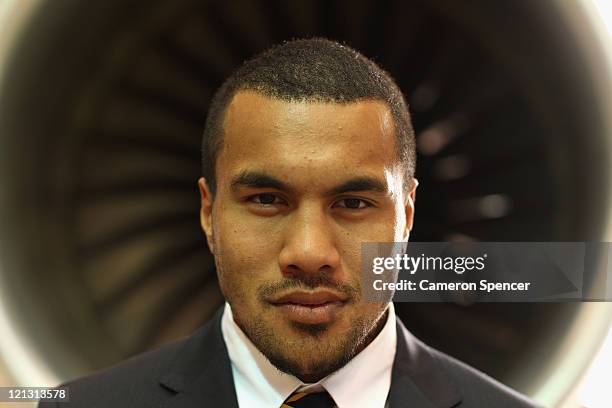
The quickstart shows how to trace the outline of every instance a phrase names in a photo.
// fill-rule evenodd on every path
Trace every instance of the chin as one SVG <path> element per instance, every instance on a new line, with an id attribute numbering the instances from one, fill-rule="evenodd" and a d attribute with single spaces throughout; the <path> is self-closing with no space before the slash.
<path id="1" fill-rule="evenodd" d="M 294 322 L 277 320 L 272 324 L 266 323 L 266 320 L 260 318 L 250 320 L 243 330 L 253 343 L 279 370 L 296 376 L 308 373 L 327 371 L 329 367 L 338 368 L 339 364 L 343 365 L 348 356 L 352 356 L 355 343 L 359 342 L 359 336 L 354 329 L 351 334 L 337 329 L 334 323 L 318 325 L 302 324 Z"/>
<path id="2" fill-rule="evenodd" d="M 353 357 L 353 353 L 342 346 L 335 343 L 332 344 L 320 341 L 313 341 L 311 342 L 305 341 L 299 349 L 299 354 L 292 353 L 298 348 L 293 346 L 289 346 L 269 355 L 268 358 L 273 365 L 277 367 L 280 371 L 293 375 L 303 381 L 308 382 L 315 382 L 344 366 Z M 305 361 L 303 358 L 309 358 Z M 303 357 L 298 359 L 295 357 Z"/>
<path id="3" fill-rule="evenodd" d="M 351 313 L 343 313 L 331 322 L 322 324 L 307 324 L 288 320 L 275 313 L 268 313 L 264 312 L 255 316 L 251 315 L 249 319 L 236 321 L 247 336 L 269 361 L 281 371 L 295 376 L 303 381 L 326 375 L 344 366 L 355 354 L 371 326 L 367 318 L 362 316 L 351 320 Z"/>

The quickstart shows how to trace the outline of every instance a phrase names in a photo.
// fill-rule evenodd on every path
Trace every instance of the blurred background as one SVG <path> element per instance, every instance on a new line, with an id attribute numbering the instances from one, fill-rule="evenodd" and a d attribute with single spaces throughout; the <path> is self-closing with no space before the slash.
<path id="1" fill-rule="evenodd" d="M 0 385 L 53 385 L 106 366 L 188 334 L 205 322 L 222 303 L 211 256 L 200 231 L 198 213 L 199 147 L 208 101 L 223 79 L 244 59 L 272 45 L 296 37 L 323 36 L 342 41 L 375 60 L 395 77 L 410 105 L 417 134 L 419 190 L 413 241 L 470 240 L 501 241 L 612 241 L 610 166 L 612 151 L 610 6 L 603 0 L 424 1 L 241 0 L 232 2 L 189 0 L 105 1 L 53 0 L 0 0 L 0 331 Z M 604 346 L 612 315 L 609 303 L 397 304 L 395 308 L 410 330 L 428 343 L 471 364 L 550 407 L 609 407 L 612 395 L 602 385 L 612 369 L 612 345 Z M 606 282 L 587 282 L 595 289 Z"/>

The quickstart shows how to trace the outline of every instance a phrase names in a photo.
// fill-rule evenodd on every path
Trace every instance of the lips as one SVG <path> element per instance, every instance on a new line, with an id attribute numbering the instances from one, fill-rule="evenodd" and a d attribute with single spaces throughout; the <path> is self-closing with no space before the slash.
<path id="1" fill-rule="evenodd" d="M 324 324 L 332 322 L 337 314 L 346 303 L 347 297 L 327 290 L 320 290 L 315 292 L 297 291 L 283 295 L 269 302 L 278 309 L 288 320 L 299 323 L 306 324 Z"/>

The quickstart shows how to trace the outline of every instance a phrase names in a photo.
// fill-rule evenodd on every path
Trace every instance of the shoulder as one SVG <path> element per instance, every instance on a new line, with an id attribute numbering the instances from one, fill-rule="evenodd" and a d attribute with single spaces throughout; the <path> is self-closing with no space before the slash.
<path id="1" fill-rule="evenodd" d="M 429 348 L 430 353 L 439 364 L 448 374 L 460 390 L 462 397 L 462 403 L 459 407 L 467 407 L 494 406 L 497 408 L 529 408 L 542 407 L 533 401 L 516 391 L 492 378 L 484 373 L 466 364 L 435 349 Z"/>
<path id="2" fill-rule="evenodd" d="M 172 397 L 197 375 L 212 357 L 219 354 L 219 349 L 223 344 L 219 328 L 220 311 L 208 323 L 189 336 L 173 342 L 155 350 L 143 353 L 110 367 L 57 386 L 68 390 L 70 402 L 66 404 L 61 404 L 61 407 L 79 408 L 127 407 L 132 408 L 157 406 L 162 402 Z M 56 405 L 40 403 L 39 408 L 50 408 Z"/>
<path id="3" fill-rule="evenodd" d="M 397 320 L 398 340 L 397 359 L 403 360 L 404 371 L 412 378 L 414 382 L 431 401 L 438 401 L 439 405 L 450 404 L 458 408 L 479 407 L 512 408 L 535 408 L 540 406 L 525 396 L 474 368 L 448 355 L 425 344 L 410 333 L 398 318 Z"/>
<path id="4" fill-rule="evenodd" d="M 100 408 L 109 406 L 118 407 L 135 407 L 152 405 L 172 395 L 170 391 L 160 386 L 160 377 L 173 360 L 178 351 L 185 343 L 186 338 L 167 345 L 159 349 L 138 355 L 111 367 L 101 370 L 80 378 L 61 384 L 58 388 L 64 388 L 68 390 L 70 403 L 60 406 L 77 407 Z M 39 404 L 40 408 L 50 407 L 54 405 Z"/>

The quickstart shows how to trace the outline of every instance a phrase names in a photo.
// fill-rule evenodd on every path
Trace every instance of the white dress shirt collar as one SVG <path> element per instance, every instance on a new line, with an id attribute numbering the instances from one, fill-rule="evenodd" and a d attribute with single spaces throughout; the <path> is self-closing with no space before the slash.
<path id="1" fill-rule="evenodd" d="M 280 407 L 284 400 L 296 390 L 309 391 L 323 387 L 329 392 L 339 408 L 351 407 L 356 408 L 383 408 L 390 388 L 392 368 L 396 349 L 396 320 L 393 303 L 391 301 L 385 325 L 375 339 L 346 365 L 314 384 L 305 384 L 294 376 L 278 371 L 253 344 L 234 321 L 230 305 L 226 303 L 221 322 L 222 333 L 231 362 L 236 393 L 240 408 L 271 408 Z"/>

